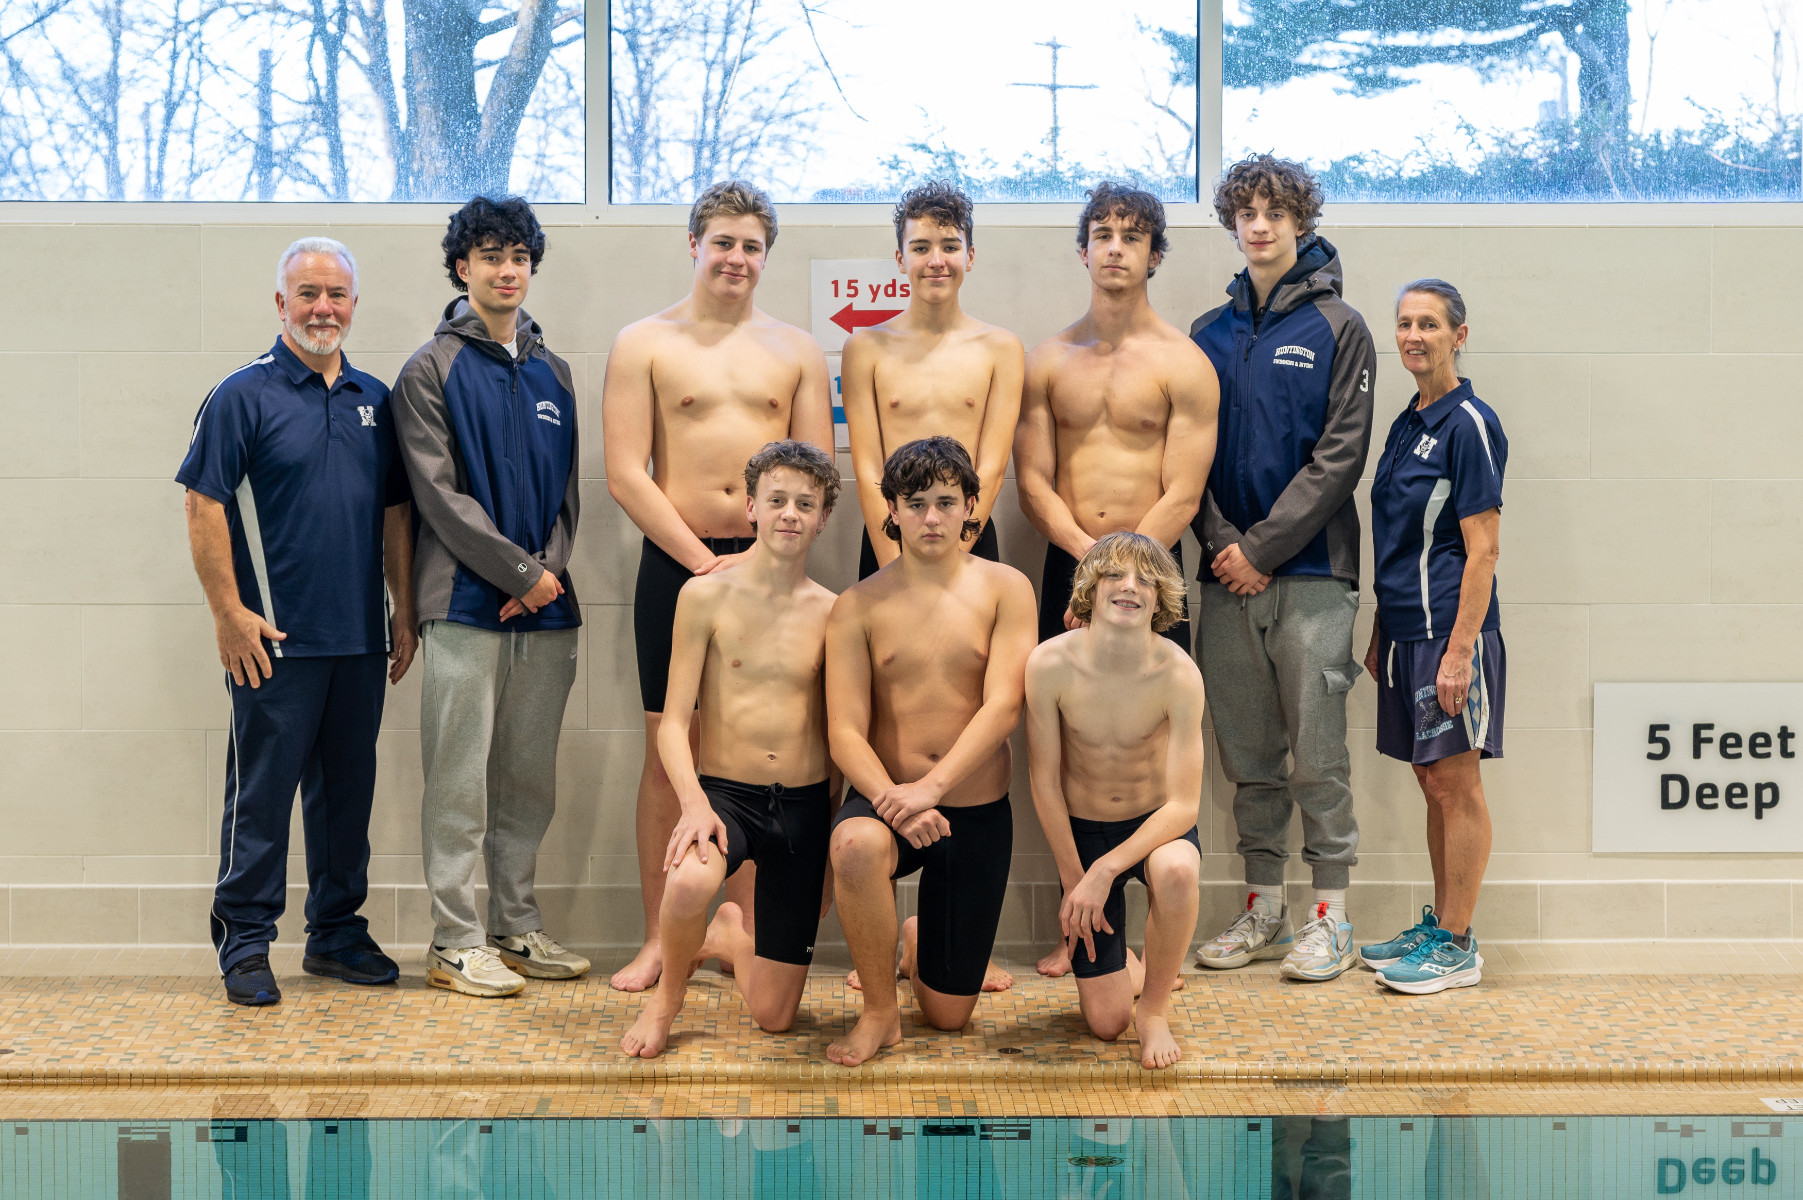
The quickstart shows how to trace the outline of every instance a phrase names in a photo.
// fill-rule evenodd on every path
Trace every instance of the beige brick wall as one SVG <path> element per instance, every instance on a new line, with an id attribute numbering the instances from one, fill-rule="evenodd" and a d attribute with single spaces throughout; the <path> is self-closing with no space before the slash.
<path id="1" fill-rule="evenodd" d="M 1431 228 L 1329 228 L 1350 273 L 1349 294 L 1380 340 L 1379 435 L 1411 391 L 1385 334 L 1395 286 L 1420 274 L 1444 275 L 1466 290 L 1473 329 L 1466 369 L 1505 423 L 1512 445 L 1500 580 L 1512 663 L 1507 758 L 1485 768 L 1497 839 L 1477 927 L 1490 939 L 1792 937 L 1803 897 L 1793 856 L 1591 856 L 1589 846 L 1590 686 L 1594 681 L 1802 678 L 1803 490 L 1803 411 L 1794 382 L 1803 342 L 1791 305 L 1803 231 L 1748 228 Z M 270 270 L 281 247 L 317 225 L 9 226 L 52 269 L 10 316 L 0 359 L 0 825 L 0 943 L 202 943 L 218 838 L 227 708 L 206 611 L 189 563 L 175 471 L 205 389 L 274 339 Z M 628 609 L 639 539 L 605 490 L 598 406 L 606 352 L 619 326 L 683 293 L 689 269 L 679 228 L 559 227 L 528 306 L 575 369 L 584 418 L 584 516 L 573 566 L 586 602 L 581 661 L 560 753 L 560 805 L 539 869 L 551 929 L 586 947 L 628 944 L 640 931 L 630 821 L 642 746 Z M 1362 934 L 1389 932 L 1430 896 L 1421 804 L 1408 769 L 1374 754 L 1371 684 L 1362 680 L 1352 696 L 1354 781 L 1364 833 L 1351 910 Z M 438 226 L 332 227 L 360 258 L 363 299 L 347 348 L 359 365 L 389 379 L 431 329 L 451 292 L 438 265 Z M 430 930 L 418 859 L 418 671 L 389 696 L 373 830 L 371 928 L 387 942 L 417 944 Z M 967 306 L 1035 342 L 1081 312 L 1086 286 L 1066 228 L 983 226 Z M 884 228 L 788 225 L 782 232 L 760 296 L 774 314 L 806 324 L 808 259 L 882 255 Z M 1237 257 L 1220 230 L 1181 229 L 1152 289 L 1161 311 L 1180 325 L 1216 301 Z M 1056 883 L 1020 774 L 1015 886 L 1001 940 L 1023 950 L 1055 928 Z M 1211 767 L 1203 817 L 1205 926 L 1224 920 L 1240 894 L 1228 787 Z M 858 520 L 848 507 L 816 550 L 821 579 L 841 588 L 853 578 Z M 1042 547 L 1008 496 L 997 508 L 1005 557 L 1036 578 Z M 300 893 L 291 887 L 284 937 L 298 933 Z M 297 820 L 290 882 L 303 881 Z"/>

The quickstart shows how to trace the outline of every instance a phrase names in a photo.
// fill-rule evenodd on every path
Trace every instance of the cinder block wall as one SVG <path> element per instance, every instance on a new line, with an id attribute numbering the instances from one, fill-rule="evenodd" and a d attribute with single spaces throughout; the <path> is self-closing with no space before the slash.
<path id="1" fill-rule="evenodd" d="M 1467 293 L 1473 330 L 1465 370 L 1501 416 L 1512 442 L 1500 576 L 1512 670 L 1506 759 L 1485 767 L 1496 849 L 1476 925 L 1488 940 L 1790 938 L 1797 930 L 1794 856 L 1594 856 L 1589 853 L 1590 684 L 1599 680 L 1773 680 L 1802 678 L 1803 416 L 1795 382 L 1803 336 L 1783 290 L 1803 264 L 1803 230 L 1748 228 L 1328 228 L 1380 347 L 1379 435 L 1412 391 L 1387 334 L 1395 287 L 1422 274 L 1448 277 Z M 0 369 L 0 944 L 202 944 L 219 834 L 227 704 L 207 611 L 190 566 L 175 471 L 205 390 L 276 337 L 270 267 L 291 238 L 326 231 L 351 245 L 362 266 L 362 300 L 347 349 L 357 364 L 390 380 L 450 298 L 432 225 L 265 226 L 176 224 L 8 227 L 47 270 L 9 314 Z M 606 493 L 598 408 L 607 351 L 620 326 L 682 295 L 690 273 L 680 228 L 556 227 L 528 306 L 574 368 L 582 402 L 584 514 L 573 568 L 586 601 L 581 660 L 560 752 L 560 801 L 538 875 L 552 931 L 583 948 L 629 947 L 640 935 L 631 812 L 643 745 L 629 623 L 639 537 Z M 1353 692 L 1353 772 L 1363 836 L 1350 909 L 1362 935 L 1391 932 L 1430 896 L 1421 802 L 1409 771 L 1373 752 L 1373 686 L 1365 679 Z M 431 929 L 419 861 L 418 667 L 388 699 L 373 833 L 371 928 L 386 944 L 417 945 Z M 1082 312 L 1087 288 L 1066 228 L 981 226 L 967 307 L 1035 343 Z M 770 312 L 806 325 L 808 259 L 882 256 L 891 244 L 886 229 L 786 225 L 760 291 Z M 1001 941 L 1021 955 L 1055 936 L 1057 879 L 1027 800 L 1024 766 L 1016 772 L 1017 855 Z M 1182 229 L 1151 288 L 1159 310 L 1180 327 L 1217 301 L 1238 257 L 1220 230 Z M 1229 788 L 1211 764 L 1203 807 L 1204 937 L 1241 898 Z M 848 504 L 815 551 L 819 577 L 838 588 L 854 579 L 858 517 Z M 1008 495 L 997 508 L 1005 558 L 1037 580 L 1043 547 Z M 291 887 L 285 938 L 299 934 L 301 891 Z M 297 819 L 290 881 L 305 881 Z"/>

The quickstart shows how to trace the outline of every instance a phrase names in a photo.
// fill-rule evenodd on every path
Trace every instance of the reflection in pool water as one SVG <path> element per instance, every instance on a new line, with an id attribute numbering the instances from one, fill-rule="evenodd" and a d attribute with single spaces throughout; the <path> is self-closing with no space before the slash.
<path id="1" fill-rule="evenodd" d="M 717 1197 L 793 1200 L 864 1197 L 987 1198 L 1330 1200 L 1355 1197 L 1536 1199 L 1673 1195 L 1798 1196 L 1794 1144 L 1803 1126 L 1775 1117 L 1437 1118 L 1314 1117 L 1009 1119 L 948 1116 L 936 1119 L 479 1120 L 70 1122 L 14 1122 L 0 1126 L 0 1200 L 215 1200 L 430 1198 L 690 1200 Z"/>

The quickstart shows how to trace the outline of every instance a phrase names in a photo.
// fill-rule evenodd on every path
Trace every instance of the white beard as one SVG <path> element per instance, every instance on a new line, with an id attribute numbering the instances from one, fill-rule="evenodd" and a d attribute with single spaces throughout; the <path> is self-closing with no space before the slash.
<path id="1" fill-rule="evenodd" d="M 306 326 L 296 324 L 291 321 L 284 321 L 285 328 L 300 346 L 310 354 L 325 356 L 335 353 L 341 345 L 345 334 L 343 327 L 332 328 L 325 337 L 317 338 L 311 335 Z"/>

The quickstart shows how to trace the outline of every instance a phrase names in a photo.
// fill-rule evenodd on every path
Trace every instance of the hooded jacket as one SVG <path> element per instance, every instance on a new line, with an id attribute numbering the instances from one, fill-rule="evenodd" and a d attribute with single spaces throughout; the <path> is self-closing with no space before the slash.
<path id="1" fill-rule="evenodd" d="M 579 627 L 581 609 L 566 571 L 578 518 L 578 447 L 574 391 L 569 366 L 545 347 L 541 329 L 523 309 L 518 312 L 517 357 L 494 338 L 464 297 L 449 304 L 432 340 L 413 355 L 397 379 L 392 397 L 397 430 L 416 505 L 415 593 L 421 622 L 442 619 L 497 632 L 524 632 Z M 506 599 L 524 597 L 549 570 L 566 591 L 536 613 L 523 613 L 502 624 L 498 614 Z"/>
<path id="2" fill-rule="evenodd" d="M 1208 562 L 1236 542 L 1248 561 L 1263 574 L 1338 578 L 1358 586 L 1360 525 L 1353 497 L 1367 457 L 1373 417 L 1374 345 L 1361 316 L 1341 299 L 1342 277 L 1337 250 L 1322 237 L 1310 236 L 1301 245 L 1297 263 L 1273 289 L 1261 313 L 1249 273 L 1243 269 L 1227 287 L 1231 301 L 1195 320 L 1190 335 L 1212 362 L 1221 381 L 1217 449 L 1201 505 L 1192 525 Z M 1203 582 L 1216 583 L 1211 571 L 1201 571 Z"/>

